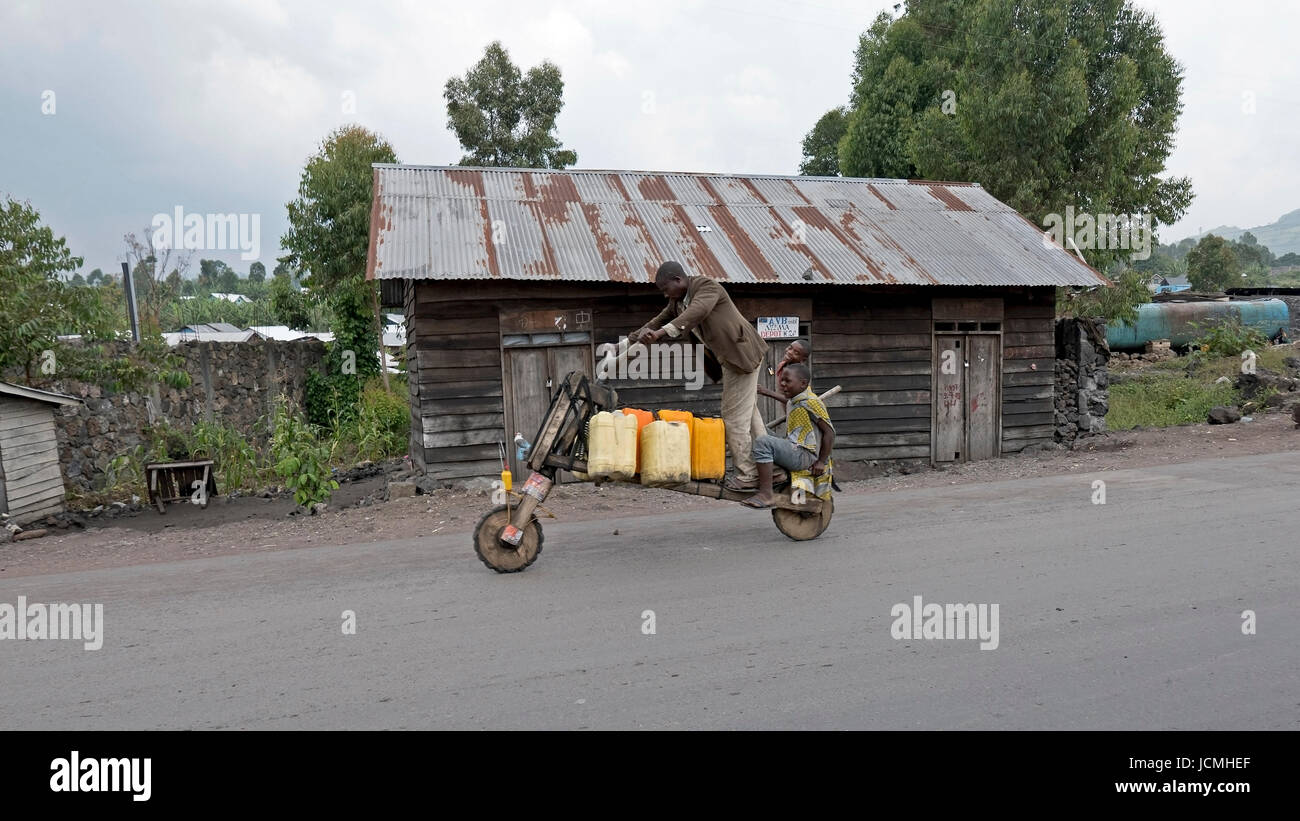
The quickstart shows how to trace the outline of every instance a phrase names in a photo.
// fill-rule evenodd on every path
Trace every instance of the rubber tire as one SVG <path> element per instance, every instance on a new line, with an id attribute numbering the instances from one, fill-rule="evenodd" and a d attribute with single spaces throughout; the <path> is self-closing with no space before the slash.
<path id="1" fill-rule="evenodd" d="M 490 510 L 481 517 L 474 530 L 474 550 L 484 564 L 498 573 L 512 573 L 522 571 L 534 563 L 541 553 L 544 540 L 542 529 L 537 519 L 533 518 L 525 528 L 523 537 L 518 548 L 513 548 L 499 540 L 499 534 L 509 522 L 510 510 L 502 504 Z"/>
<path id="2" fill-rule="evenodd" d="M 815 539 L 823 533 L 829 525 L 833 514 L 833 497 L 831 499 L 823 501 L 821 511 L 817 514 L 806 514 L 781 508 L 773 508 L 772 516 L 777 528 L 790 539 L 800 541 Z"/>

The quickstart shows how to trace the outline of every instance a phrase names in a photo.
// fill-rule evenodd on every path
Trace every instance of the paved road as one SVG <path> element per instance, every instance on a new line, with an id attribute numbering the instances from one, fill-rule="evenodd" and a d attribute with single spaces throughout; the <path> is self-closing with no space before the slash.
<path id="1" fill-rule="evenodd" d="M 0 600 L 103 602 L 106 641 L 97 653 L 68 641 L 0 641 L 0 728 L 87 729 L 194 728 L 837 728 L 1300 729 L 1300 460 L 1288 453 L 1094 474 L 839 497 L 833 525 L 819 540 L 795 544 L 777 533 L 768 515 L 721 503 L 702 511 L 546 525 L 546 548 L 537 564 L 523 574 L 499 576 L 477 563 L 466 535 L 280 552 L 0 581 Z M 925 602 L 999 604 L 999 647 L 984 651 L 972 640 L 894 640 L 890 608 L 920 595 Z M 1242 635 L 1242 610 L 1256 611 L 1257 634 Z M 343 610 L 357 613 L 357 634 L 342 635 Z M 1095 478 L 1106 481 L 1106 505 L 1091 503 Z M 654 609 L 656 634 L 643 635 L 641 613 Z"/>

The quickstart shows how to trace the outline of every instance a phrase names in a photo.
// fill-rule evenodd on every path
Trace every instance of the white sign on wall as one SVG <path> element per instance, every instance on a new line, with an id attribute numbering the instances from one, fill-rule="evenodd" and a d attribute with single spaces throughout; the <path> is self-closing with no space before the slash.
<path id="1" fill-rule="evenodd" d="M 799 337 L 799 316 L 764 317 L 759 316 L 757 328 L 759 336 L 764 339 L 791 339 Z"/>

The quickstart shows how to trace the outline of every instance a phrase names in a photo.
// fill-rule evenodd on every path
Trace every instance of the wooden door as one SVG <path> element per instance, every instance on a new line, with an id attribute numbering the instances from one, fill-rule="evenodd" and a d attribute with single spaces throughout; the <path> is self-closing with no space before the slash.
<path id="1" fill-rule="evenodd" d="M 934 376 L 932 444 L 932 458 L 935 463 L 962 461 L 964 457 L 965 426 L 963 409 L 965 404 L 964 374 L 965 336 L 935 336 L 933 370 Z"/>
<path id="2" fill-rule="evenodd" d="M 590 345 L 527 347 L 505 349 L 507 428 L 505 437 L 510 467 L 517 484 L 527 477 L 530 468 L 516 458 L 516 448 L 513 441 L 516 432 L 521 433 L 526 440 L 533 442 L 548 409 L 554 391 L 570 371 L 579 371 L 590 375 L 592 371 L 592 357 Z M 560 480 L 568 479 L 568 475 L 564 474 Z"/>
<path id="3" fill-rule="evenodd" d="M 934 463 L 957 462 L 1000 456 L 1000 393 L 1001 349 L 1000 336 L 979 334 L 935 336 L 933 369 L 934 377 L 932 444 L 932 459 Z"/>
<path id="4" fill-rule="evenodd" d="M 788 340 L 768 340 L 767 345 L 767 350 L 760 370 L 758 384 L 778 393 L 775 365 L 780 361 L 789 342 Z M 759 396 L 757 406 L 765 424 L 784 414 L 784 405 L 778 401 L 765 396 Z"/>
<path id="5" fill-rule="evenodd" d="M 966 414 L 966 440 L 967 460 L 992 458 L 1000 455 L 1000 398 L 999 383 L 1000 361 L 1000 337 L 993 335 L 971 335 L 966 337 Z"/>
<path id="6" fill-rule="evenodd" d="M 507 399 L 507 427 L 504 438 L 511 471 L 513 475 L 521 480 L 528 475 L 528 470 L 516 457 L 516 448 L 513 442 L 516 432 L 531 442 L 535 436 L 549 402 L 549 391 L 546 387 L 547 373 L 547 357 L 545 348 L 524 348 L 505 351 L 509 389 Z"/>

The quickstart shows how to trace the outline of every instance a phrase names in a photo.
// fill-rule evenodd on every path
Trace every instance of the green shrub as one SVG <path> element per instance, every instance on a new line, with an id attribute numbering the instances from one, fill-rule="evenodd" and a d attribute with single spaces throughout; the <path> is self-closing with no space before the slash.
<path id="1" fill-rule="evenodd" d="M 261 459 L 256 448 L 237 430 L 218 423 L 203 421 L 194 425 L 192 432 L 193 445 L 192 452 L 195 459 L 211 459 L 215 462 L 214 468 L 220 480 L 219 485 L 228 491 L 253 486 L 257 480 Z"/>
<path id="2" fill-rule="evenodd" d="M 1253 327 L 1243 325 L 1238 316 L 1232 316 L 1207 328 L 1205 333 L 1191 344 L 1192 355 L 1201 359 L 1212 357 L 1236 357 L 1246 350 L 1253 350 L 1257 353 L 1268 347 L 1268 338 L 1262 333 Z"/>
<path id="3" fill-rule="evenodd" d="M 189 460 L 192 456 L 194 444 L 189 433 L 172 426 L 164 420 L 141 429 L 143 434 L 148 443 L 144 451 L 144 463 Z"/>
<path id="4" fill-rule="evenodd" d="M 372 378 L 367 384 L 361 395 L 359 411 L 357 415 L 355 440 L 358 458 L 374 460 L 404 455 L 407 451 L 411 424 L 408 398 L 404 394 L 385 390 L 379 378 Z"/>
<path id="5" fill-rule="evenodd" d="M 319 438 L 316 428 L 308 423 L 300 414 L 290 409 L 287 398 L 282 396 L 277 399 L 273 415 L 273 429 L 270 442 L 271 458 L 274 472 L 293 493 L 297 504 L 306 507 L 314 503 L 327 501 L 340 484 L 332 478 L 330 462 L 331 447 Z"/>

